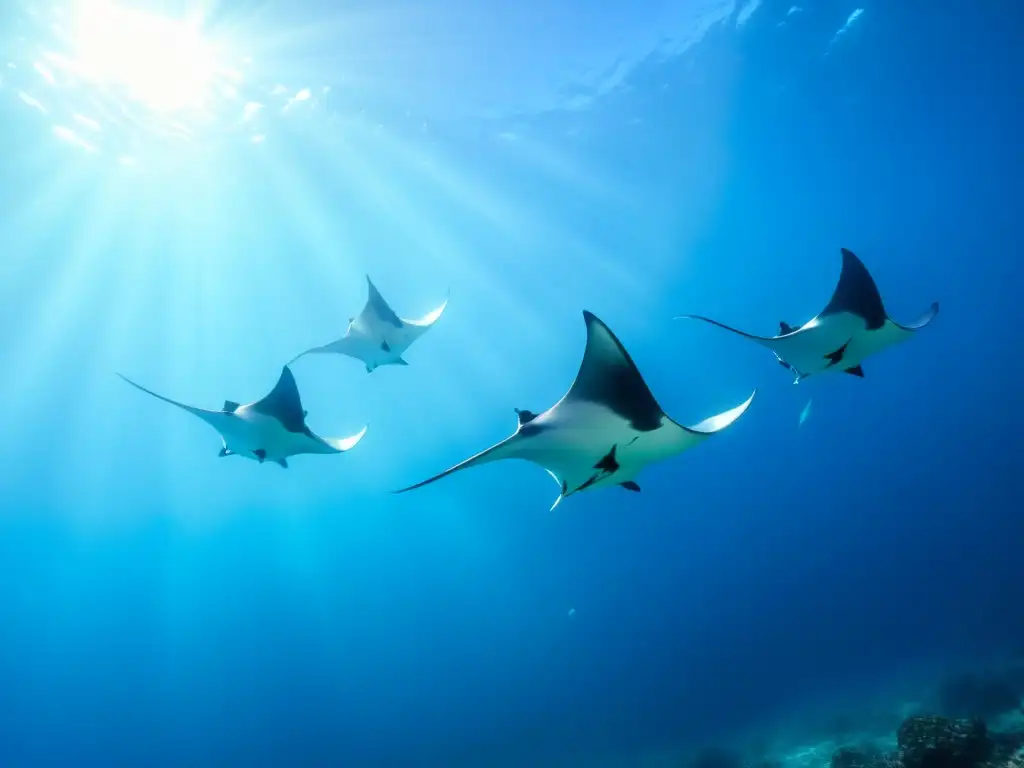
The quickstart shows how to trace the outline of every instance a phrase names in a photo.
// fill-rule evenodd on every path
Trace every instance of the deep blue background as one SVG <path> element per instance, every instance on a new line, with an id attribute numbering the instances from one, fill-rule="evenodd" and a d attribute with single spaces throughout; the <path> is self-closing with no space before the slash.
<path id="1" fill-rule="evenodd" d="M 1022 207 L 1022 14 L 1010 3 L 875 3 L 832 45 L 828 43 L 856 5 L 817 3 L 783 21 L 788 6 L 767 0 L 739 29 L 730 16 L 684 53 L 642 60 L 618 86 L 579 111 L 551 107 L 500 117 L 431 115 L 430 134 L 382 119 L 383 139 L 325 119 L 268 141 L 259 163 L 234 144 L 212 142 L 219 166 L 184 157 L 172 176 L 127 178 L 54 142 L 7 85 L 0 120 L 10 153 L 1 159 L 2 321 L 0 404 L 0 761 L 7 765 L 384 765 L 539 764 L 578 755 L 711 740 L 852 686 L 894 676 L 911 666 L 1019 649 L 1024 636 L 1020 459 L 1022 453 L 1019 224 Z M 593 310 L 619 334 L 668 412 L 687 424 L 734 405 L 758 386 L 754 407 L 733 429 L 686 455 L 646 471 L 640 496 L 611 490 L 578 495 L 547 515 L 557 489 L 537 467 L 491 464 L 403 497 L 386 495 L 482 448 L 514 427 L 512 407 L 545 408 L 566 390 L 583 349 L 582 308 Z M 216 459 L 217 438 L 204 426 L 127 390 L 111 373 L 117 369 L 170 396 L 203 405 L 260 396 L 295 350 L 330 339 L 360 304 L 367 270 L 401 315 L 424 313 L 452 288 L 447 316 L 409 352 L 410 367 L 365 374 L 354 360 L 314 359 L 295 366 L 314 430 L 349 435 L 369 420 L 367 441 L 346 457 L 297 459 L 290 470 Z M 838 273 L 840 245 L 862 255 L 896 319 L 910 320 L 937 298 L 943 312 L 918 338 L 865 364 L 866 378 L 828 377 L 795 386 L 764 350 L 709 327 L 670 320 L 694 311 L 761 333 L 808 319 L 825 304 Z M 568 5 L 558 18 L 598 26 L 594 10 Z M 331 11 L 307 3 L 294 12 L 312 20 Z M 402 102 L 399 87 L 381 102 L 381 115 Z M 798 429 L 797 417 L 810 396 L 812 416 Z"/>

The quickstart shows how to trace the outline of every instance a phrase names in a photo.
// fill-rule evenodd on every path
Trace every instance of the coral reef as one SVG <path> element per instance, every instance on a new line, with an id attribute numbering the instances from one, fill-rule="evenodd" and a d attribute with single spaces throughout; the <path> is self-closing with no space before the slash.
<path id="1" fill-rule="evenodd" d="M 793 730 L 777 729 L 769 739 L 761 730 L 742 752 L 711 747 L 692 753 L 679 764 L 684 768 L 1024 768 L 1024 709 L 1021 705 L 1024 664 L 996 669 L 990 666 L 987 673 L 961 673 L 946 676 L 922 699 L 894 703 L 891 697 L 855 705 L 848 701 L 835 710 L 830 704 L 802 714 Z"/>
<path id="2" fill-rule="evenodd" d="M 901 768 L 974 768 L 989 759 L 993 752 L 993 742 L 983 721 L 962 719 L 957 720 L 936 716 L 915 716 L 907 719 L 899 728 L 897 738 Z"/>
<path id="3" fill-rule="evenodd" d="M 840 746 L 832 751 L 827 768 L 1024 768 L 1024 731 L 999 732 L 990 730 L 981 719 L 951 718 L 935 715 L 912 715 L 904 719 L 896 734 L 896 751 L 879 748 L 876 743 L 864 740 L 859 743 Z M 795 767 L 805 750 L 782 762 Z"/>

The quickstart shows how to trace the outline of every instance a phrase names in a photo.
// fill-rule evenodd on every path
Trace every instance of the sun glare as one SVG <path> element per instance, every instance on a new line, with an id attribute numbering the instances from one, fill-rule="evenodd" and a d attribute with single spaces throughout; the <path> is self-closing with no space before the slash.
<path id="1" fill-rule="evenodd" d="M 211 46 L 203 40 L 198 20 L 182 21 L 116 5 L 108 0 L 84 0 L 79 3 L 69 30 L 75 61 L 81 74 L 99 83 L 124 89 L 133 98 L 159 113 L 188 109 L 202 109 L 213 95 L 219 68 Z"/>

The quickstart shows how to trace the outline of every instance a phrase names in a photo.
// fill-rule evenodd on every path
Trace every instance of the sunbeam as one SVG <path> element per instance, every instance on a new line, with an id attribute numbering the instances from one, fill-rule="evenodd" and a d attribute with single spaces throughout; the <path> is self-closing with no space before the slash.
<path id="1" fill-rule="evenodd" d="M 68 30 L 70 49 L 76 61 L 72 72 L 102 87 L 121 89 L 129 97 L 158 112 L 172 112 L 180 110 L 203 110 L 209 106 L 219 79 L 225 75 L 225 68 L 219 62 L 213 46 L 203 36 L 198 18 L 177 20 L 129 7 L 123 7 L 109 0 L 84 0 L 73 7 Z"/>

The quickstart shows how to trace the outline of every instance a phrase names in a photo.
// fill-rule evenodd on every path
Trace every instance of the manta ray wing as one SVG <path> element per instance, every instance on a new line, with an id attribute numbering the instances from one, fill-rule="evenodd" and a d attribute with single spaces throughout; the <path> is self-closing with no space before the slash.
<path id="1" fill-rule="evenodd" d="M 258 413 L 277 419 L 286 431 L 294 433 L 307 433 L 308 429 L 305 423 L 305 416 L 296 382 L 287 364 L 282 369 L 281 375 L 273 390 L 263 398 L 249 405 L 248 408 Z"/>
<path id="2" fill-rule="evenodd" d="M 402 328 L 402 321 L 384 299 L 375 286 L 369 276 L 367 276 L 368 294 L 367 302 L 361 314 L 360 319 L 366 321 L 366 324 L 371 326 L 375 325 L 374 321 L 378 321 L 398 328 Z"/>
<path id="3" fill-rule="evenodd" d="M 219 431 L 227 418 L 232 417 L 232 413 L 225 411 L 215 411 L 199 408 L 182 403 L 157 393 L 145 387 L 118 373 L 117 375 L 128 384 L 153 397 L 168 403 L 186 411 L 202 419 Z"/>
<path id="4" fill-rule="evenodd" d="M 434 324 L 441 316 L 444 312 L 450 300 L 450 291 L 442 304 L 419 319 L 413 320 L 402 320 L 404 324 L 423 328 L 427 328 Z"/>
<path id="5" fill-rule="evenodd" d="M 842 265 L 839 279 L 830 301 L 818 316 L 823 317 L 843 313 L 853 314 L 864 319 L 867 331 L 881 329 L 887 319 L 887 315 L 878 288 L 863 262 L 850 250 L 841 248 Z"/>
<path id="6" fill-rule="evenodd" d="M 425 480 L 394 492 L 399 494 L 425 486 L 458 471 L 482 464 L 505 459 L 518 459 L 525 460 L 542 468 L 559 486 L 561 492 L 549 509 L 553 510 L 569 492 L 567 485 L 563 478 L 574 469 L 573 464 L 576 457 L 571 449 L 560 449 L 556 446 L 549 445 L 531 450 L 531 444 L 542 442 L 534 439 L 540 432 L 529 430 L 522 430 L 522 420 L 520 429 L 513 435 L 461 462 Z"/>
<path id="7" fill-rule="evenodd" d="M 427 331 L 439 319 L 446 309 L 449 300 L 446 296 L 445 301 L 438 307 L 421 318 L 413 320 L 401 319 L 401 328 L 389 329 L 387 334 L 389 343 L 393 349 L 403 351 Z"/>
<path id="8" fill-rule="evenodd" d="M 810 329 L 797 329 L 774 336 L 762 336 L 750 333 L 703 315 L 692 314 L 678 315 L 674 319 L 690 319 L 702 321 L 759 343 L 766 347 L 773 348 L 780 342 L 787 342 L 796 337 L 802 332 Z"/>
<path id="9" fill-rule="evenodd" d="M 667 418 L 648 387 L 629 354 L 614 333 L 592 313 L 585 310 L 584 314 L 587 330 L 587 341 L 583 359 L 575 380 L 564 397 L 552 410 L 575 402 L 586 401 L 603 407 L 628 423 L 637 432 L 646 432 L 658 429 Z"/>
<path id="10" fill-rule="evenodd" d="M 343 438 L 320 437 L 314 435 L 314 437 L 330 449 L 330 452 L 342 453 L 350 450 L 358 444 L 367 432 L 368 426 L 364 426 L 360 432 L 352 436 Z"/>
<path id="11" fill-rule="evenodd" d="M 873 353 L 892 345 L 906 341 L 918 331 L 931 323 L 938 313 L 939 306 L 936 301 L 921 315 L 914 321 L 906 325 L 898 323 L 889 317 L 881 329 L 872 334 L 869 340 L 870 344 L 869 350 Z"/>
<path id="12" fill-rule="evenodd" d="M 710 417 L 695 425 L 682 428 L 691 434 L 702 437 L 707 437 L 722 431 L 737 421 L 749 408 L 756 394 L 756 388 L 747 399 L 747 400 L 731 409 Z"/>
<path id="13" fill-rule="evenodd" d="M 927 310 L 919 316 L 916 320 L 909 324 L 900 324 L 888 317 L 889 321 L 902 330 L 910 332 L 915 332 L 925 327 L 931 323 L 937 315 L 939 311 L 939 302 L 933 302 Z"/>

